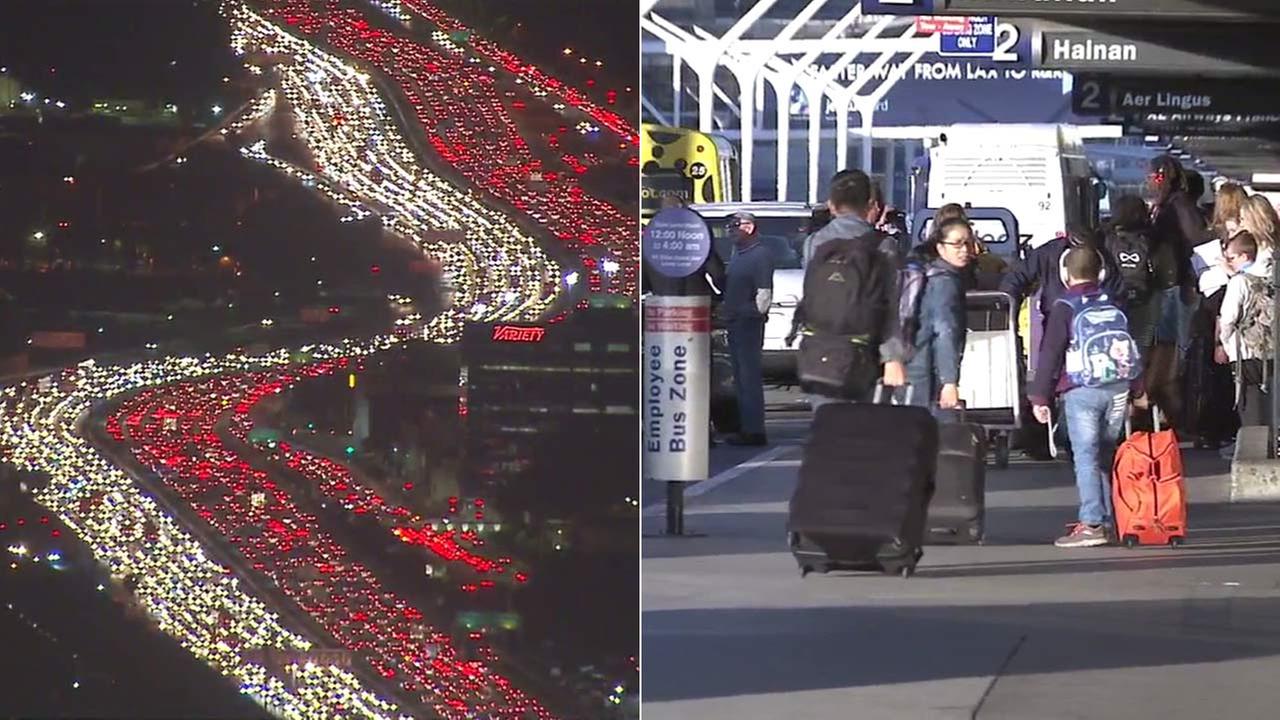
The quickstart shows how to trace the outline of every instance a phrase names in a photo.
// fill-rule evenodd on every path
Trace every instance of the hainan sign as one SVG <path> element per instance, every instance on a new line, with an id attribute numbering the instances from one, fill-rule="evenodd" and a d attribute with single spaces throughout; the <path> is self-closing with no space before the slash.
<path id="1" fill-rule="evenodd" d="M 1254 75 L 1275 73 L 1266 54 L 1259 55 L 1256 64 L 1226 57 L 1241 57 L 1238 51 L 1246 39 L 1202 31 L 1193 35 L 1180 32 L 1160 33 L 1156 31 L 1144 32 L 1142 40 L 1123 35 L 1085 30 L 1046 30 L 1039 33 L 1040 42 L 1035 46 L 1037 64 L 1041 67 L 1073 71 L 1202 75 Z"/>

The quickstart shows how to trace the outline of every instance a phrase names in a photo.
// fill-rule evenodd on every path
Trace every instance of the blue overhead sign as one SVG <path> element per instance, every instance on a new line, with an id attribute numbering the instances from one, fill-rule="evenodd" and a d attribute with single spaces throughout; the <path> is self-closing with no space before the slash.
<path id="1" fill-rule="evenodd" d="M 864 14 L 897 14 L 908 15 L 929 14 L 934 10 L 934 0 L 862 0 L 862 10 Z"/>
<path id="2" fill-rule="evenodd" d="M 992 56 L 996 48 L 996 25 L 995 18 L 991 16 L 977 17 L 956 18 L 962 21 L 962 26 L 953 28 L 948 26 L 941 29 L 939 54 L 943 56 Z"/>

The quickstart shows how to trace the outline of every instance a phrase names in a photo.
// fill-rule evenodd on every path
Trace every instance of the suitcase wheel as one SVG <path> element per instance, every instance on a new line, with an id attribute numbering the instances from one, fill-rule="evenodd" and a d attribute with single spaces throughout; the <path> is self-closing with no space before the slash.
<path id="1" fill-rule="evenodd" d="M 976 544 L 982 544 L 984 540 L 984 532 L 982 527 L 978 526 L 970 526 L 968 529 L 968 536 L 970 541 Z"/>
<path id="2" fill-rule="evenodd" d="M 1135 548 L 1138 544 L 1138 536 L 1130 534 L 1125 534 L 1122 540 L 1123 543 L 1126 548 L 1131 549 Z"/>
<path id="3" fill-rule="evenodd" d="M 1171 548 L 1177 548 L 1183 545 L 1186 539 L 1182 536 L 1174 536 L 1170 537 L 1168 543 Z"/>
<path id="4" fill-rule="evenodd" d="M 806 565 L 800 568 L 800 573 L 802 580 L 812 571 L 811 567 Z"/>
<path id="5" fill-rule="evenodd" d="M 914 566 L 910 564 L 905 564 L 898 570 L 898 574 L 903 578 L 906 579 L 911 577 L 914 573 Z"/>
<path id="6" fill-rule="evenodd" d="M 1010 456 L 1010 440 L 1008 434 L 1002 433 L 995 438 L 995 463 L 997 468 L 1002 470 L 1009 468 Z"/>
<path id="7" fill-rule="evenodd" d="M 917 547 L 914 552 L 914 559 L 917 563 L 921 559 L 924 553 L 923 548 Z"/>

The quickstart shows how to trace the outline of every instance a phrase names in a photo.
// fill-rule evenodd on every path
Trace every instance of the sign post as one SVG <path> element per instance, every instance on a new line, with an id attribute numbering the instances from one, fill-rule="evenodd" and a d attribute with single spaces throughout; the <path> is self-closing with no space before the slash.
<path id="1" fill-rule="evenodd" d="M 643 465 L 645 477 L 666 484 L 666 535 L 683 536 L 684 484 L 707 480 L 709 468 L 710 378 L 711 365 L 710 348 L 711 306 L 699 274 L 712 250 L 712 235 L 700 216 L 684 208 L 669 208 L 656 213 L 642 233 L 642 259 L 652 276 L 653 293 L 643 303 L 643 440 L 644 446 Z"/>

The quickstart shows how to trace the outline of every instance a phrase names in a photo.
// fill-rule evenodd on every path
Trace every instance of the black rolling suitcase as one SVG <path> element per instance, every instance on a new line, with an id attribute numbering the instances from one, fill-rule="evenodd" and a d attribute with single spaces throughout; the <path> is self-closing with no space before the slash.
<path id="1" fill-rule="evenodd" d="M 938 428 L 933 415 L 925 408 L 861 403 L 829 403 L 818 408 L 800 470 L 798 484 L 791 499 L 787 527 L 789 543 L 803 576 L 812 571 L 851 570 L 875 570 L 910 577 L 921 555 L 929 500 L 933 490 L 935 465 L 938 453 Z"/>
<path id="2" fill-rule="evenodd" d="M 986 446 L 986 431 L 981 425 L 960 422 L 943 421 L 939 423 L 939 451 L 935 479 L 935 490 L 929 506 L 926 542 L 937 544 L 964 544 L 981 543 L 984 537 Z"/>

